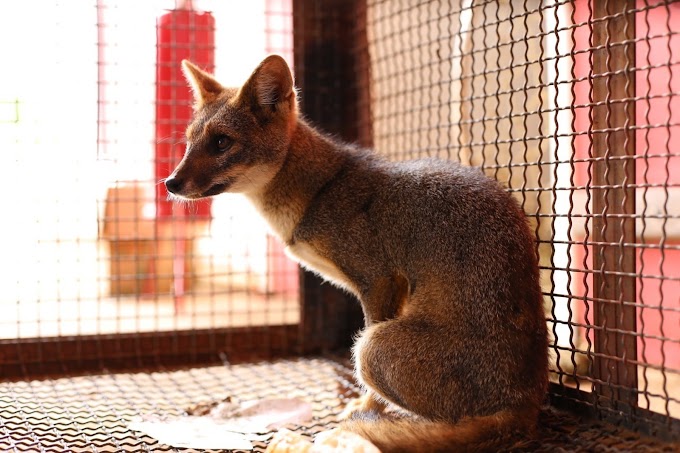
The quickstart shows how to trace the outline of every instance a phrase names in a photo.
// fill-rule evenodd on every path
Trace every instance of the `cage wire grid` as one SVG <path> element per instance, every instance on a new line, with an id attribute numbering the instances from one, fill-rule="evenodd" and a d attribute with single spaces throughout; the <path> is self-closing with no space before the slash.
<path id="1" fill-rule="evenodd" d="M 549 400 L 552 404 L 589 417 L 581 418 L 545 409 L 536 439 L 524 445 L 527 451 L 677 451 L 680 434 L 680 181 L 680 153 L 674 148 L 680 133 L 680 1 L 387 1 L 320 2 L 275 0 L 262 2 L 265 13 L 260 17 L 262 53 L 281 52 L 295 67 L 303 110 L 310 119 L 331 132 L 369 146 L 393 160 L 435 156 L 477 166 L 504 184 L 521 204 L 536 235 L 553 359 Z M 228 251 L 226 267 L 219 257 L 177 275 L 178 255 L 201 254 L 201 247 L 184 241 L 224 246 L 212 238 L 218 230 L 233 242 L 249 243 L 253 237 L 236 233 L 239 223 L 213 205 L 209 224 L 198 227 L 185 219 L 201 213 L 196 205 L 180 212 L 173 206 L 164 231 L 152 222 L 150 243 L 132 242 L 130 255 L 117 260 L 135 266 L 163 255 L 169 260 L 125 277 L 137 293 L 153 288 L 146 296 L 116 295 L 113 314 L 99 303 L 93 316 L 78 312 L 75 331 L 66 328 L 73 319 L 59 310 L 56 335 L 17 335 L 2 340 L 3 374 L 8 380 L 0 387 L 0 446 L 10 451 L 173 451 L 126 428 L 130 417 L 151 412 L 181 416 L 191 404 L 230 396 L 240 399 L 286 394 L 311 401 L 315 410 L 313 422 L 297 429 L 308 435 L 337 425 L 336 415 L 357 389 L 351 378 L 351 366 L 345 358 L 304 358 L 233 364 L 245 360 L 327 350 L 352 314 L 342 306 L 342 297 L 307 276 L 288 284 L 298 271 L 277 263 L 281 252 L 264 236 L 265 273 L 228 267 L 262 252 L 260 247 Z M 125 34 L 139 33 L 120 1 L 94 3 L 98 18 L 99 125 L 95 139 L 101 157 L 114 163 L 131 159 L 123 150 L 136 140 L 166 143 L 168 137 L 119 137 L 127 125 L 120 99 L 126 78 L 120 68 L 141 63 L 124 59 Z M 139 238 L 149 226 L 133 211 L 145 203 L 160 203 L 151 180 L 152 186 L 117 194 L 118 233 L 128 226 Z M 218 4 L 206 1 L 199 4 L 215 13 L 215 66 L 220 76 L 220 39 L 226 38 Z M 100 239 L 75 239 L 77 255 L 96 242 L 96 262 L 116 262 L 99 245 Z M 70 240 L 59 236 L 46 240 L 59 254 Z M 63 294 L 54 303 L 84 302 L 88 298 Z M 45 373 L 81 374 L 90 369 L 95 374 L 44 379 Z M 107 193 L 98 199 L 101 219 L 110 200 Z M 187 103 L 176 99 L 169 102 L 174 114 Z M 154 90 L 152 76 L 137 90 Z M 51 306 L 38 295 L 37 311 Z M 100 273 L 96 278 L 110 285 L 114 278 Z M 145 372 L 113 372 L 118 368 L 140 368 Z M 270 432 L 255 447 L 263 451 Z M 185 45 L 175 41 L 169 46 L 173 52 Z M 154 165 L 127 160 L 133 167 Z M 18 297 L 17 314 L 26 313 Z M 181 138 L 167 143 L 182 148 Z M 55 12 L 68 7 L 56 1 Z M 176 316 L 178 305 L 187 318 Z M 186 366 L 210 362 L 217 366 Z M 139 100 L 136 109 L 149 108 Z M 171 86 L 185 86 L 179 78 Z"/>

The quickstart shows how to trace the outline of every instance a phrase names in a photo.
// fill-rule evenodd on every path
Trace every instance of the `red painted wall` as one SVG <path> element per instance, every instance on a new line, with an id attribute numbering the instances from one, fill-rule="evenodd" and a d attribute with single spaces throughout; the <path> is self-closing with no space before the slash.
<path id="1" fill-rule="evenodd" d="M 637 254 L 637 272 L 643 276 L 637 278 L 637 332 L 643 334 L 638 337 L 638 358 L 652 364 L 680 368 L 680 341 L 677 336 L 680 329 L 680 250 L 671 249 L 680 245 L 677 228 L 666 223 L 665 247 L 661 249 L 663 221 L 652 221 L 651 216 L 662 214 L 680 201 L 680 41 L 679 35 L 667 36 L 671 30 L 680 30 L 680 5 L 674 4 L 650 9 L 636 14 L 636 35 L 639 40 L 636 45 L 636 126 L 636 154 L 641 157 L 636 160 L 637 214 L 645 214 L 646 222 L 637 224 L 638 236 L 645 232 L 644 241 L 651 248 L 639 248 Z M 576 161 L 589 157 L 590 138 L 586 134 L 591 124 L 589 102 L 590 42 L 588 1 L 576 1 L 574 14 L 575 30 L 575 79 L 584 79 L 574 83 L 575 100 L 574 123 L 577 134 L 574 139 Z M 591 274 L 572 274 L 575 282 L 572 288 L 574 296 L 593 298 Z M 573 268 L 592 268 L 592 247 L 572 246 Z M 588 181 L 588 162 L 576 162 L 574 178 L 575 186 L 584 186 Z M 585 303 L 574 298 L 573 303 L 580 322 L 584 322 L 586 310 Z M 590 314 L 587 321 L 592 324 L 593 305 L 590 301 Z M 582 232 L 574 241 L 586 239 Z M 648 207 L 644 211 L 643 199 Z M 638 2 L 641 9 L 645 2 Z M 638 237 L 638 243 L 644 242 Z"/>

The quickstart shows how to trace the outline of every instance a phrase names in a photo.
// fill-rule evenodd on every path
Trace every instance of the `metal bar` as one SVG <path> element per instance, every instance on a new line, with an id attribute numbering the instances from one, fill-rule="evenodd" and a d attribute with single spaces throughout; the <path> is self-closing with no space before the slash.
<path id="1" fill-rule="evenodd" d="M 594 163 L 593 212 L 603 214 L 593 218 L 594 266 L 593 292 L 595 300 L 613 300 L 619 303 L 595 303 L 594 324 L 602 328 L 594 331 L 595 349 L 599 354 L 594 357 L 593 372 L 598 382 L 594 388 L 599 404 L 616 408 L 629 413 L 637 404 L 637 368 L 633 361 L 637 358 L 636 337 L 623 332 L 636 333 L 636 310 L 634 306 L 623 304 L 636 301 L 636 249 L 622 246 L 636 242 L 635 223 L 633 218 L 616 216 L 635 213 L 635 131 L 635 73 L 631 70 L 635 65 L 635 25 L 635 0 L 607 1 L 594 0 L 593 5 L 593 40 L 594 48 L 592 90 L 596 105 L 593 109 L 593 152 L 595 157 L 604 159 Z"/>
<path id="2" fill-rule="evenodd" d="M 64 374 L 79 374 L 91 372 L 128 370 L 162 366 L 178 366 L 203 365 L 220 362 L 222 356 L 231 363 L 270 359 L 294 355 L 299 333 L 297 324 L 284 325 L 255 326 L 215 329 L 119 334 L 109 336 L 93 335 L 34 339 L 0 340 L 0 375 L 3 380 L 23 379 Z"/>
<path id="3" fill-rule="evenodd" d="M 370 129 L 366 129 L 367 112 L 368 74 L 366 26 L 365 18 L 358 19 L 358 15 L 367 13 L 365 0 L 330 0 L 323 2 L 312 0 L 293 0 L 294 57 L 296 85 L 301 89 L 300 100 L 302 112 L 323 130 L 337 135 L 346 140 L 370 143 Z M 323 281 L 312 273 L 301 271 L 300 277 L 301 305 L 300 328 L 300 353 L 309 354 L 346 348 L 351 345 L 353 336 L 363 324 L 363 317 L 360 305 L 353 297 Z M 364 123 L 361 129 L 357 127 L 357 118 Z"/>

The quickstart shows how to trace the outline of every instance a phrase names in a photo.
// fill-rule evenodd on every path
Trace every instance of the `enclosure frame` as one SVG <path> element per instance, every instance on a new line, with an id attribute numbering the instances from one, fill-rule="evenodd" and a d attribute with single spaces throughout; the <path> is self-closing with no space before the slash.
<path id="1" fill-rule="evenodd" d="M 635 81 L 636 51 L 635 0 L 608 2 L 595 0 L 592 19 L 593 57 L 589 80 L 593 89 L 592 125 L 587 132 L 592 141 L 593 180 L 588 182 L 594 214 L 592 218 L 593 270 L 593 350 L 588 350 L 593 386 L 592 392 L 555 383 L 550 383 L 548 399 L 551 405 L 633 429 L 639 432 L 674 441 L 680 440 L 680 419 L 638 407 L 638 358 L 636 312 L 636 284 L 636 176 L 635 172 L 636 146 L 636 100 Z M 354 297 L 330 285 L 312 273 L 300 270 L 300 322 L 296 325 L 256 326 L 132 334 L 92 335 L 30 339 L 0 340 L 0 374 L 9 380 L 91 373 L 106 369 L 112 371 L 266 360 L 282 357 L 320 355 L 335 353 L 347 354 L 354 338 L 363 325 L 361 307 Z M 300 91 L 300 108 L 313 124 L 330 133 L 365 146 L 372 146 L 370 67 L 366 0 L 293 0 L 294 53 L 296 84 Z M 607 216 L 620 218 L 619 222 L 607 221 Z M 613 4 L 619 11 L 608 10 Z"/>

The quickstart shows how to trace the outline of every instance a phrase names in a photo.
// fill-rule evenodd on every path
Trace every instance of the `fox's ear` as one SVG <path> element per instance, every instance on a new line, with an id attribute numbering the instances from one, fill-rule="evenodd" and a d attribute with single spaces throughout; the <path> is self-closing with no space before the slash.
<path id="1" fill-rule="evenodd" d="M 239 95 L 245 102 L 249 102 L 256 110 L 266 117 L 273 114 L 282 108 L 287 108 L 291 109 L 295 107 L 295 91 L 291 71 L 283 58 L 277 55 L 271 55 L 261 62 L 241 89 Z"/>
<path id="2" fill-rule="evenodd" d="M 199 108 L 204 104 L 217 98 L 224 88 L 214 77 L 187 60 L 182 60 L 182 67 L 184 74 L 192 88 L 194 95 L 195 103 L 195 107 Z"/>

